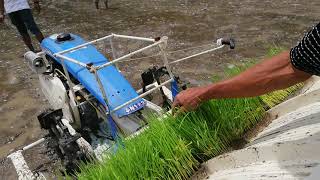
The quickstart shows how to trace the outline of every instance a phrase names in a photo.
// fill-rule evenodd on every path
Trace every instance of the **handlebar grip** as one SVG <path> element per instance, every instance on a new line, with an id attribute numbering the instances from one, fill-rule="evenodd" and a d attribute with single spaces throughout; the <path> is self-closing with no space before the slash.
<path id="1" fill-rule="evenodd" d="M 230 49 L 235 49 L 235 40 L 231 38 L 221 38 L 217 40 L 217 44 L 221 46 L 222 45 L 229 45 Z"/>

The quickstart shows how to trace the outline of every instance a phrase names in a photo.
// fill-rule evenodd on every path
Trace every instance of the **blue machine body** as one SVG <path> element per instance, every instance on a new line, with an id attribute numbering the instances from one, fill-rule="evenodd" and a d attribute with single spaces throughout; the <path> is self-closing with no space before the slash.
<path id="1" fill-rule="evenodd" d="M 111 111 L 116 107 L 138 96 L 137 92 L 134 89 L 131 85 L 119 71 L 112 65 L 98 70 L 98 75 L 102 82 L 103 88 L 106 93 L 108 101 L 107 105 L 104 99 L 102 93 L 96 80 L 94 74 L 90 73 L 88 69 L 72 62 L 64 60 L 64 62 L 67 69 L 72 75 L 75 78 L 102 104 L 106 107 L 110 108 Z M 48 55 L 61 64 L 61 59 L 53 56 L 55 53 L 86 43 L 79 35 L 71 34 L 72 39 L 67 41 L 59 42 L 57 40 L 57 35 L 52 35 L 46 38 L 42 41 L 41 46 L 42 50 Z M 88 45 L 84 47 L 64 54 L 64 56 L 71 58 L 86 64 L 91 63 L 96 66 L 108 62 L 108 59 L 102 54 L 92 45 Z M 145 101 L 141 98 L 114 112 L 119 117 L 127 115 L 139 110 L 145 106 Z"/>

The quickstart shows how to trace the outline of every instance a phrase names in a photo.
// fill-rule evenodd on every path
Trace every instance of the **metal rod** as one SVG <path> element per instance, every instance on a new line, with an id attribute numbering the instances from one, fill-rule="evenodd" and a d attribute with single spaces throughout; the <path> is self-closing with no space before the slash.
<path id="1" fill-rule="evenodd" d="M 88 45 L 93 44 L 106 39 L 113 37 L 113 34 L 106 36 L 92 41 L 82 44 L 66 50 L 64 50 L 60 52 L 55 53 L 54 56 L 59 54 L 61 54 L 59 55 L 64 54 L 71 51 L 81 48 Z"/>
<path id="2" fill-rule="evenodd" d="M 183 61 L 187 59 L 193 58 L 193 57 L 208 53 L 222 48 L 226 45 L 223 45 L 212 49 L 207 50 L 196 54 L 185 57 L 168 63 L 171 64 L 177 63 Z"/>
<path id="3" fill-rule="evenodd" d="M 111 34 L 115 37 L 117 37 L 127 39 L 139 40 L 151 42 L 155 42 L 155 39 L 149 38 L 140 37 L 132 36 L 123 35 L 115 34 Z"/>
<path id="4" fill-rule="evenodd" d="M 94 70 L 94 74 L 97 82 L 98 82 L 99 87 L 102 94 L 107 107 L 108 107 L 109 110 L 109 106 L 107 97 L 106 93 L 104 89 L 101 81 L 96 70 Z"/>
<path id="5" fill-rule="evenodd" d="M 69 61 L 84 67 L 88 67 L 87 66 L 86 64 L 76 60 L 72 58 L 67 57 L 60 54 L 55 54 L 54 56 L 59 58 L 62 59 Z"/>
<path id="6" fill-rule="evenodd" d="M 42 138 L 38 140 L 22 148 L 23 151 L 27 150 L 42 143 L 47 139 L 44 138 Z"/>
<path id="7" fill-rule="evenodd" d="M 67 83 L 72 94 L 74 98 L 76 105 L 78 105 L 78 101 L 76 100 L 76 96 L 74 91 L 73 88 L 73 84 L 70 78 L 69 72 L 67 70 L 65 66 L 64 59 L 61 59 L 61 63 L 65 74 L 67 78 Z"/>
<path id="8" fill-rule="evenodd" d="M 171 79 L 172 77 L 174 80 L 174 76 L 171 70 L 170 63 L 169 65 L 166 51 L 168 37 L 165 36 L 161 38 L 161 41 L 164 43 L 160 44 L 159 43 L 159 47 L 161 52 L 163 62 L 166 67 L 167 70 Z"/>
<path id="9" fill-rule="evenodd" d="M 98 70 L 107 66 L 109 66 L 118 62 L 119 62 L 124 59 L 129 57 L 133 56 L 133 55 L 148 49 L 158 45 L 158 44 L 162 43 L 162 41 L 158 41 L 154 43 L 141 49 L 135 51 L 121 57 L 112 61 L 96 67 L 97 71 Z"/>
<path id="10" fill-rule="evenodd" d="M 105 56 L 107 53 L 107 44 L 105 39 L 103 42 L 103 51 L 102 51 Z M 110 37 L 110 39 L 111 39 L 111 38 Z"/>
<path id="11" fill-rule="evenodd" d="M 157 82 L 155 82 L 146 86 L 146 90 L 150 89 L 152 86 L 152 88 L 156 86 L 157 84 Z M 144 91 L 143 90 L 142 88 L 136 91 L 138 92 L 136 93 L 140 94 Z"/>
<path id="12" fill-rule="evenodd" d="M 115 60 L 116 58 L 116 54 L 115 49 L 113 43 L 113 38 L 110 38 L 109 40 L 111 48 L 112 54 L 112 60 Z M 116 67 L 119 72 L 119 66 L 118 68 L 117 64 L 115 64 Z"/>
<path id="13" fill-rule="evenodd" d="M 110 38 L 109 42 L 110 42 L 111 49 L 112 53 L 112 57 L 114 61 L 116 58 L 116 54 L 115 49 L 113 43 L 113 38 Z"/>
<path id="14" fill-rule="evenodd" d="M 146 92 L 130 100 L 123 104 L 118 106 L 111 111 L 111 113 L 112 113 L 118 110 L 131 103 L 139 99 L 140 98 L 141 98 L 152 93 L 152 92 L 173 81 L 173 78 L 170 78 L 170 79 L 164 82 L 159 85 L 158 85 Z"/>
<path id="15" fill-rule="evenodd" d="M 59 73 L 61 75 L 66 79 L 68 78 L 58 69 L 54 69 L 54 70 L 55 73 Z"/>

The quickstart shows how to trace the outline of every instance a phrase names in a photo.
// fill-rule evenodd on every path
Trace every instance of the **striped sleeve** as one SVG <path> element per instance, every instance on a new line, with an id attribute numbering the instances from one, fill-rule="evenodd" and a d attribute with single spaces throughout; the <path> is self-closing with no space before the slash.
<path id="1" fill-rule="evenodd" d="M 296 46 L 291 49 L 290 54 L 291 63 L 292 63 L 294 67 L 300 70 L 311 74 L 320 76 L 320 23 L 319 23 L 310 30 Z"/>

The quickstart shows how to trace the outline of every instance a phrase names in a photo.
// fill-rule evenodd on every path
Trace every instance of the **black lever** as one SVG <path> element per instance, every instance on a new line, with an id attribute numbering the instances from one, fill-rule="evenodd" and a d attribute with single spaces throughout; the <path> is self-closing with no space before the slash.
<path id="1" fill-rule="evenodd" d="M 230 49 L 235 49 L 235 40 L 232 38 L 222 38 L 221 43 L 223 45 L 229 45 L 230 47 Z"/>

